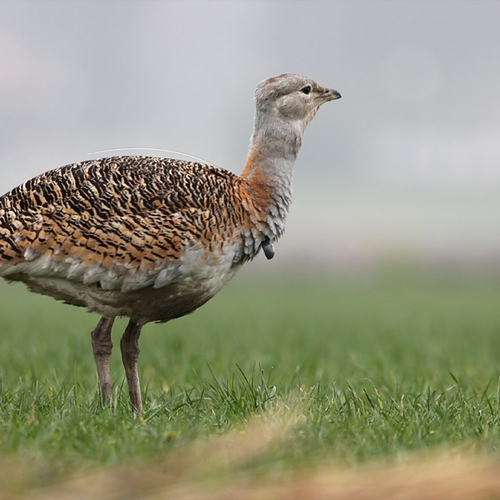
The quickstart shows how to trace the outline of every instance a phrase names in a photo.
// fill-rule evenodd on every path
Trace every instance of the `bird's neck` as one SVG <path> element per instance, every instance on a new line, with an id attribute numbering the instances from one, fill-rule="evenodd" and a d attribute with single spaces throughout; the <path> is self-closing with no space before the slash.
<path id="1" fill-rule="evenodd" d="M 292 181 L 294 164 L 301 145 L 305 126 L 300 121 L 296 122 L 285 121 L 278 116 L 260 113 L 256 117 L 255 125 L 247 158 L 241 177 L 245 183 L 253 205 L 258 213 L 259 223 L 255 226 L 273 242 L 283 233 L 292 197 Z"/>

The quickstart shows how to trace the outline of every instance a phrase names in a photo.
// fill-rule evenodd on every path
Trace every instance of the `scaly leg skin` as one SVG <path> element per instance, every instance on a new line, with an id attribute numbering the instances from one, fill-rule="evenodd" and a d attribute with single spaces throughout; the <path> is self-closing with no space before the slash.
<path id="1" fill-rule="evenodd" d="M 114 318 L 109 319 L 109 318 L 102 317 L 97 326 L 91 334 L 93 350 L 95 360 L 100 384 L 103 402 L 104 405 L 112 405 L 112 390 L 110 372 L 110 358 L 113 346 L 111 339 L 111 332 L 114 320 Z"/>
<path id="2" fill-rule="evenodd" d="M 124 366 L 129 389 L 130 398 L 132 407 L 135 412 L 140 414 L 143 412 L 142 401 L 139 378 L 137 366 L 140 351 L 139 346 L 139 337 L 141 332 L 142 326 L 131 321 L 130 320 L 122 337 L 121 342 L 122 361 Z"/>

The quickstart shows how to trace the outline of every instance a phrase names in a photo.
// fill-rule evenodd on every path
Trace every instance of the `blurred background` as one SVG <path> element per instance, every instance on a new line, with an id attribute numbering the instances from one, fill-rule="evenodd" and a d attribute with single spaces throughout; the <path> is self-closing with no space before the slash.
<path id="1" fill-rule="evenodd" d="M 416 262 L 433 269 L 492 272 L 500 271 L 500 1 L 290 1 L 146 1 L 1 1 L 0 8 L 0 189 L 3 193 L 45 170 L 104 155 L 89 153 L 112 148 L 162 148 L 190 153 L 239 174 L 243 166 L 253 125 L 253 92 L 259 80 L 285 72 L 301 73 L 341 92 L 343 99 L 324 106 L 309 127 L 296 167 L 294 201 L 285 238 L 279 242 L 272 267 L 261 255 L 252 269 L 327 269 L 349 274 L 403 262 Z"/>

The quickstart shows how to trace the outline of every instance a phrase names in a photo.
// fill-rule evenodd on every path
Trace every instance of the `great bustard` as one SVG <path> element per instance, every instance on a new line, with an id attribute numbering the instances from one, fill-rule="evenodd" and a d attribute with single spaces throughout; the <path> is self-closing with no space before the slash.
<path id="1" fill-rule="evenodd" d="M 234 275 L 243 263 L 254 258 L 262 248 L 268 259 L 274 255 L 273 244 L 283 233 L 292 193 L 292 171 L 306 127 L 322 104 L 341 97 L 337 91 L 325 88 L 306 77 L 292 74 L 284 74 L 264 80 L 257 86 L 255 123 L 248 156 L 241 176 L 206 164 L 164 158 L 125 156 L 93 160 L 66 166 L 44 173 L 14 189 L 0 198 L 0 275 L 9 281 L 23 281 L 31 291 L 51 296 L 66 303 L 84 307 L 103 316 L 91 336 L 104 405 L 111 403 L 112 391 L 109 362 L 112 349 L 111 330 L 115 318 L 122 316 L 131 318 L 121 339 L 121 351 L 133 409 L 142 413 L 142 401 L 137 366 L 139 351 L 139 336 L 143 325 L 151 321 L 165 322 L 192 312 L 213 297 Z"/>

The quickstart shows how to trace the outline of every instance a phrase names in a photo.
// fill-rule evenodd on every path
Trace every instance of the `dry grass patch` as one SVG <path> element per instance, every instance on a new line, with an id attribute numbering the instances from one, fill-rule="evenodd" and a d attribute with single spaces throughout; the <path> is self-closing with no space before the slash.
<path id="1" fill-rule="evenodd" d="M 272 456 L 271 449 L 290 437 L 291 433 L 303 424 L 305 418 L 298 409 L 291 410 L 283 406 L 278 406 L 269 412 L 252 417 L 249 423 L 220 436 L 201 439 L 169 455 L 167 459 L 158 463 L 141 463 L 99 468 L 71 475 L 45 487 L 30 488 L 32 471 L 20 463 L 4 460 L 2 466 L 0 500 L 77 500 L 116 499 L 156 500 L 167 499 L 190 500 L 206 500 L 307 499 L 326 500 L 347 499 L 352 500 L 397 499 L 414 500 L 472 499 L 476 500 L 500 498 L 500 462 L 486 455 L 467 454 L 459 450 L 436 453 L 413 454 L 382 461 L 371 461 L 359 466 L 348 466 L 323 460 L 309 466 L 286 468 L 281 464 L 269 461 L 266 466 L 252 466 L 257 462 L 266 463 L 265 455 Z"/>

